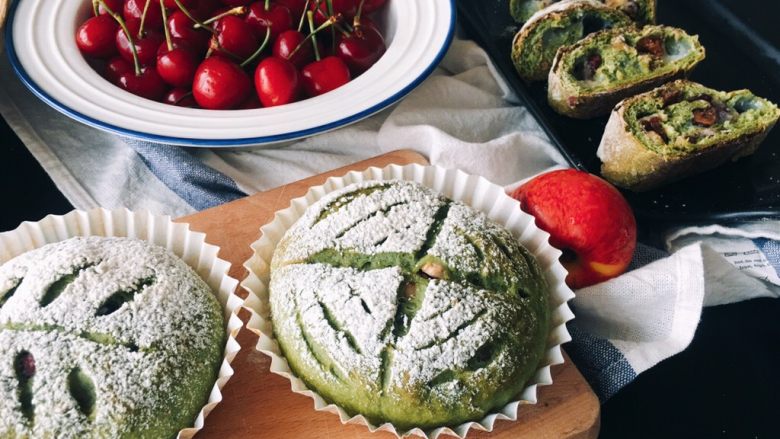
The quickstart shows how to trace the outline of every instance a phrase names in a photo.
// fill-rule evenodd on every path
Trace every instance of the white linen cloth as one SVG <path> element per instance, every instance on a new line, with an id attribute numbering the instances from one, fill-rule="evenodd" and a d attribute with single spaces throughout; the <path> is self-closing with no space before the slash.
<path id="1" fill-rule="evenodd" d="M 552 168 L 566 166 L 565 161 L 527 111 L 517 101 L 482 50 L 472 42 L 456 39 L 437 71 L 400 103 L 354 125 L 304 140 L 254 149 L 189 150 L 189 154 L 228 177 L 244 192 L 251 194 L 396 149 L 409 148 L 425 154 L 433 164 L 481 175 L 510 189 L 522 180 Z M 769 221 L 730 228 L 721 227 L 680 230 L 669 237 L 668 253 L 642 245 L 638 249 L 631 271 L 613 280 L 578 291 L 573 304 L 577 318 L 570 327 L 574 340 L 567 350 L 604 401 L 641 372 L 684 349 L 692 340 L 703 306 L 727 303 L 759 296 L 780 296 L 780 222 Z M 6 59 L 1 60 L 0 71 L 5 80 L 0 88 L 0 112 L 75 207 L 84 209 L 99 206 L 110 208 L 124 206 L 177 216 L 193 212 L 194 207 L 151 172 L 148 164 L 121 138 L 76 123 L 37 100 L 14 76 Z M 735 251 L 744 253 L 745 258 L 734 257 Z"/>

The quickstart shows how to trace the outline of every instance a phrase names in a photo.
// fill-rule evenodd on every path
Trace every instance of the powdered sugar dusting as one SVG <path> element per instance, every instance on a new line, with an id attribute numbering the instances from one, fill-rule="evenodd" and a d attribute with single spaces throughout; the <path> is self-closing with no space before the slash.
<path id="1" fill-rule="evenodd" d="M 398 268 L 392 268 L 362 272 L 349 268 L 336 268 L 322 264 L 284 266 L 278 270 L 272 280 L 271 287 L 274 292 L 271 298 L 277 319 L 278 331 L 288 334 L 294 334 L 293 346 L 312 370 L 319 370 L 321 361 L 311 354 L 305 355 L 309 350 L 303 337 L 296 314 L 300 313 L 300 321 L 312 343 L 329 348 L 329 355 L 335 363 L 341 376 L 359 373 L 378 383 L 380 379 L 380 355 L 385 346 L 392 341 L 390 332 L 385 330 L 393 320 L 397 307 L 397 291 L 403 279 Z M 332 376 L 323 372 L 322 379 L 331 380 Z M 354 339 L 352 343 L 347 339 L 347 334 Z"/>
<path id="2" fill-rule="evenodd" d="M 220 306 L 206 284 L 182 261 L 164 249 L 134 239 L 89 237 L 72 239 L 42 247 L 19 256 L 0 267 L 0 345 L 0 436 L 62 437 L 105 436 L 112 437 L 150 429 L 158 433 L 168 427 L 166 417 L 180 417 L 184 407 L 192 406 L 193 417 L 208 395 L 192 395 L 192 376 L 214 375 L 220 358 L 224 334 Z M 29 352 L 35 359 L 35 374 L 30 381 L 34 416 L 30 420 L 22 414 L 18 394 L 19 380 L 13 362 L 20 352 Z M 84 414 L 66 380 L 76 367 L 94 383 L 94 413 Z M 208 390 L 212 383 L 204 383 L 203 388 Z"/>
<path id="3" fill-rule="evenodd" d="M 402 253 L 413 253 L 421 248 L 425 240 L 427 232 L 433 222 L 436 211 L 444 204 L 445 200 L 428 190 L 420 190 L 418 186 L 409 184 L 396 184 L 380 190 L 370 190 L 387 184 L 379 182 L 369 182 L 333 192 L 316 203 L 288 231 L 279 246 L 283 250 L 275 252 L 274 263 L 286 263 L 303 260 L 325 249 L 347 249 L 366 254 L 397 252 Z M 343 205 L 338 204 L 341 197 L 356 191 L 366 191 Z M 329 208 L 338 208 L 321 221 L 320 216 Z M 293 240 L 296 245 L 286 245 Z"/>
<path id="4" fill-rule="evenodd" d="M 546 332 L 546 288 L 532 257 L 527 258 L 511 235 L 479 212 L 459 202 L 453 202 L 413 182 L 366 182 L 331 193 L 310 207 L 281 240 L 273 256 L 270 289 L 271 316 L 278 341 L 291 366 L 312 387 L 328 397 L 336 397 L 352 385 L 356 396 L 335 403 L 350 405 L 367 393 L 370 406 L 363 415 L 385 419 L 402 409 L 424 413 L 421 419 L 452 416 L 482 416 L 493 394 L 522 386 L 519 369 L 534 370 Z M 418 270 L 429 263 L 443 264 L 446 277 L 433 280 Z M 532 292 L 532 297 L 517 293 L 518 284 Z"/>

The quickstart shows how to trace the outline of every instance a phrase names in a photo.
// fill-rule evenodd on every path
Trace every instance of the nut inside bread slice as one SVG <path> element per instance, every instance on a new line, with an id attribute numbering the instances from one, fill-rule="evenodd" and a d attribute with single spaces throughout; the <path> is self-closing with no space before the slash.
<path id="1" fill-rule="evenodd" d="M 631 25 L 631 21 L 626 15 L 599 2 L 592 0 L 573 0 L 554 4 L 533 16 L 520 30 L 514 38 L 511 57 L 520 77 L 527 81 L 541 81 L 546 79 L 558 48 L 575 42 L 592 33 L 605 29 Z"/>
<path id="2" fill-rule="evenodd" d="M 667 26 L 646 26 L 642 28 L 615 28 L 597 32 L 571 45 L 562 47 L 558 51 L 549 74 L 548 102 L 557 112 L 574 118 L 591 118 L 607 114 L 618 102 L 627 97 L 650 90 L 672 79 L 685 77 L 695 66 L 705 58 L 705 51 L 695 36 L 688 35 L 684 30 Z"/>
<path id="3" fill-rule="evenodd" d="M 756 96 L 748 90 L 725 92 L 714 90 L 690 81 L 679 80 L 623 101 L 613 110 L 597 153 L 602 163 L 602 175 L 615 185 L 637 191 L 648 190 L 716 167 L 730 160 L 735 160 L 753 154 L 780 117 L 780 110 L 774 103 Z"/>

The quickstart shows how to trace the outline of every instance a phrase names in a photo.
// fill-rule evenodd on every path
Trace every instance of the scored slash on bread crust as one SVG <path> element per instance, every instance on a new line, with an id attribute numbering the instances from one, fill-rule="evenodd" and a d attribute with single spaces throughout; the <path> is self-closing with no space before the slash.
<path id="1" fill-rule="evenodd" d="M 278 243 L 271 263 L 270 308 L 274 333 L 291 369 L 312 389 L 350 414 L 360 414 L 373 423 L 389 422 L 399 429 L 432 428 L 478 420 L 491 410 L 504 405 L 525 386 L 542 357 L 548 331 L 547 284 L 535 258 L 507 231 L 470 207 L 445 198 L 414 182 L 365 182 L 333 192 L 310 206 Z"/>
<path id="2" fill-rule="evenodd" d="M 571 45 L 561 47 L 557 53 L 548 77 L 548 102 L 556 112 L 574 118 L 585 119 L 606 115 L 617 103 L 626 98 L 652 89 L 670 80 L 684 78 L 700 62 L 705 58 L 705 51 L 699 42 L 697 36 L 690 36 L 681 29 L 665 26 L 647 26 L 640 29 L 632 28 L 615 28 L 594 33 Z M 590 59 L 595 59 L 598 65 L 588 67 L 589 71 L 584 74 L 582 64 L 587 64 Z"/>
<path id="3" fill-rule="evenodd" d="M 0 267 L 0 437 L 172 437 L 180 430 L 190 425 L 207 399 L 217 374 L 225 338 L 221 306 L 209 287 L 186 263 L 165 249 L 140 240 L 123 238 L 77 237 L 47 245 L 20 255 Z M 22 359 L 22 375 L 15 363 Z"/>
<path id="4" fill-rule="evenodd" d="M 734 161 L 754 153 L 780 117 L 780 111 L 773 103 L 755 96 L 745 89 L 727 93 L 709 89 L 699 84 L 683 80 L 678 80 L 646 93 L 624 100 L 613 110 L 597 152 L 602 164 L 601 171 L 603 176 L 615 185 L 635 191 L 645 191 L 716 167 L 728 161 Z M 691 105 L 691 101 L 700 107 L 717 109 L 715 119 L 710 121 L 691 115 L 684 130 L 679 127 L 665 127 L 665 123 L 674 123 L 663 111 L 681 103 Z"/>

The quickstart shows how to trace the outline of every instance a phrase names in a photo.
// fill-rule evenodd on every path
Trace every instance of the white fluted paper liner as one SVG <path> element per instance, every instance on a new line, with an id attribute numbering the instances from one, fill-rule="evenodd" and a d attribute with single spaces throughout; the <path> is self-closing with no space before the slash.
<path id="1" fill-rule="evenodd" d="M 261 228 L 262 237 L 251 245 L 254 255 L 244 264 L 249 273 L 241 285 L 251 293 L 245 303 L 253 313 L 246 327 L 259 335 L 258 350 L 271 357 L 271 372 L 289 378 L 293 392 L 312 397 L 316 409 L 338 414 L 342 423 L 356 423 L 366 425 L 370 431 L 384 430 L 402 436 L 413 434 L 435 439 L 441 434 L 449 434 L 464 438 L 471 428 L 492 432 L 496 419 L 516 421 L 519 405 L 537 403 L 537 386 L 553 384 L 549 367 L 564 362 L 560 346 L 571 339 L 564 323 L 575 317 L 566 303 L 575 296 L 565 283 L 566 271 L 558 260 L 561 252 L 548 244 L 549 234 L 536 227 L 534 218 L 521 210 L 518 202 L 507 195 L 502 188 L 481 177 L 469 175 L 461 171 L 413 164 L 405 166 L 391 165 L 384 168 L 373 167 L 361 172 L 351 172 L 341 177 L 331 177 L 321 186 L 312 187 L 304 197 L 293 199 L 289 208 L 277 212 L 273 220 Z M 404 180 L 417 182 L 438 192 L 451 199 L 463 202 L 483 212 L 494 221 L 508 229 L 536 258 L 543 269 L 550 288 L 551 327 L 547 343 L 547 349 L 538 369 L 518 398 L 478 422 L 469 422 L 453 427 L 442 427 L 430 430 L 415 429 L 399 431 L 391 424 L 374 425 L 362 416 L 351 416 L 341 408 L 324 400 L 321 396 L 306 387 L 305 383 L 293 374 L 273 335 L 268 298 L 269 269 L 274 249 L 285 233 L 310 206 L 328 193 L 353 184 L 370 180 Z"/>
<path id="2" fill-rule="evenodd" d="M 234 372 L 230 365 L 241 347 L 235 338 L 242 325 L 238 313 L 245 302 L 235 294 L 238 281 L 228 276 L 231 264 L 217 257 L 219 247 L 205 243 L 206 234 L 191 231 L 186 223 L 174 223 L 169 216 L 159 216 L 146 212 L 135 212 L 125 209 L 110 210 L 96 208 L 88 211 L 75 210 L 65 215 L 50 215 L 37 222 L 25 222 L 13 231 L 0 233 L 0 264 L 24 253 L 52 243 L 79 236 L 123 237 L 140 239 L 166 248 L 190 265 L 209 286 L 223 308 L 227 339 L 223 358 L 216 381 L 211 391 L 207 402 L 200 411 L 192 427 L 180 430 L 176 438 L 189 439 L 203 428 L 206 417 L 222 399 L 221 391 Z"/>

